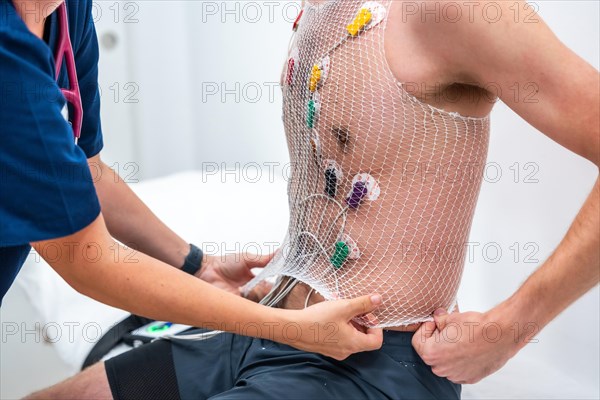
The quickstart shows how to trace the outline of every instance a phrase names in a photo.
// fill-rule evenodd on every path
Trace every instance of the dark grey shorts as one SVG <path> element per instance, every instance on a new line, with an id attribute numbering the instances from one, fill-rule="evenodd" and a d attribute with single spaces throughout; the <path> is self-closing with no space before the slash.
<path id="1" fill-rule="evenodd" d="M 383 347 L 377 351 L 356 354 L 343 361 L 337 361 L 327 357 L 297 350 L 291 347 L 270 341 L 231 334 L 222 334 L 204 341 L 160 341 L 138 348 L 106 362 L 106 369 L 114 399 L 165 399 L 169 398 L 229 400 L 284 399 L 460 399 L 461 386 L 436 376 L 415 352 L 411 344 L 412 333 L 385 331 Z"/>

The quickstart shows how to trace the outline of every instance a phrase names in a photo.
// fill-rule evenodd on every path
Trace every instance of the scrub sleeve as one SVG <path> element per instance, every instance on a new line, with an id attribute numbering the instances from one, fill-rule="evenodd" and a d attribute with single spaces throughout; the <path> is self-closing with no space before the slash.
<path id="1" fill-rule="evenodd" d="M 92 1 L 67 1 L 70 30 L 80 86 L 84 113 L 80 145 L 75 145 L 71 126 L 61 113 L 66 102 L 56 81 L 53 53 L 59 35 L 56 12 L 47 20 L 44 41 L 29 31 L 10 0 L 0 0 L 0 301 L 10 286 L 30 250 L 29 243 L 67 236 L 85 228 L 98 217 L 101 210 L 86 158 L 97 155 L 103 146 L 100 122 L 100 102 L 97 78 L 98 72 L 98 47 L 96 34 L 91 15 Z M 67 69 L 63 66 L 58 83 L 63 87 L 68 87 Z"/>

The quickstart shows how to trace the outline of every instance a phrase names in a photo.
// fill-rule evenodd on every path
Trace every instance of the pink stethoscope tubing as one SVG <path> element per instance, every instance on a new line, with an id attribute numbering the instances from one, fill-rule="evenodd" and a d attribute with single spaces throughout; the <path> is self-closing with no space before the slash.
<path id="1" fill-rule="evenodd" d="M 83 114 L 83 110 L 76 69 L 73 51 L 69 33 L 67 10 L 65 0 L 61 4 L 58 8 L 59 32 L 59 39 L 55 54 L 55 68 L 56 74 L 55 79 L 58 80 L 63 60 L 64 58 L 69 82 L 69 88 L 60 88 L 67 102 L 71 103 L 73 114 L 70 118 L 76 144 L 81 134 Z"/>

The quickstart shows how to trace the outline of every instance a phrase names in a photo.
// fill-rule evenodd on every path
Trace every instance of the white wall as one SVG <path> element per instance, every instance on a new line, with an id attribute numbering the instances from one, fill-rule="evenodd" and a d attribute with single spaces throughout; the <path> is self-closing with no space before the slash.
<path id="1" fill-rule="evenodd" d="M 299 11 L 298 1 L 272 2 L 160 1 L 116 2 L 106 0 L 98 3 L 102 15 L 96 19 L 100 42 L 107 34 L 119 37 L 119 44 L 111 50 L 102 45 L 101 71 L 101 87 L 111 87 L 119 81 L 121 92 L 115 101 L 115 89 L 103 95 L 103 119 L 105 138 L 104 157 L 123 166 L 132 160 L 140 167 L 136 177 L 150 178 L 188 169 L 201 169 L 204 163 L 286 162 L 287 156 L 281 121 L 279 77 L 285 56 L 292 23 Z M 140 90 L 130 98 L 125 97 L 134 91 L 132 84 Z"/>
<path id="2" fill-rule="evenodd" d="M 93 8 L 93 12 L 100 48 L 99 77 L 99 84 L 101 96 L 101 113 L 105 146 L 102 156 L 107 163 L 126 175 L 123 168 L 126 163 L 137 161 L 139 156 L 137 143 L 139 139 L 136 128 L 135 119 L 136 103 L 140 101 L 139 84 L 132 79 L 130 58 L 131 50 L 128 35 L 128 27 L 135 21 L 136 7 L 126 2 L 96 1 Z"/>
<path id="3" fill-rule="evenodd" d="M 281 119 L 281 92 L 279 86 L 279 79 L 291 33 L 291 26 L 300 9 L 298 2 L 289 1 L 277 2 L 255 2 L 251 1 L 223 2 L 196 1 L 189 3 L 188 23 L 193 27 L 190 33 L 194 38 L 191 49 L 194 75 L 192 81 L 194 94 L 196 167 L 201 167 L 202 162 L 246 163 L 251 162 L 284 162 L 288 159 Z"/>

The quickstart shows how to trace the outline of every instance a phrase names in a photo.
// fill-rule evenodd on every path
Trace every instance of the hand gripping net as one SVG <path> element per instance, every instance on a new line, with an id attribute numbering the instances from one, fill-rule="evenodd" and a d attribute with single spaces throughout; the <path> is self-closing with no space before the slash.
<path id="1" fill-rule="evenodd" d="M 453 308 L 463 268 L 467 240 L 479 190 L 488 147 L 489 118 L 466 117 L 430 106 L 410 95 L 394 77 L 388 66 L 384 51 L 384 30 L 392 1 L 374 2 L 331 0 L 321 6 L 306 4 L 291 43 L 282 78 L 284 123 L 292 166 L 288 190 L 290 213 L 289 229 L 282 249 L 264 271 L 247 286 L 248 291 L 261 280 L 275 275 L 288 276 L 307 284 L 328 299 L 355 297 L 378 292 L 383 298 L 383 305 L 374 313 L 380 327 L 404 325 L 430 319 L 431 313 L 438 307 Z"/>

